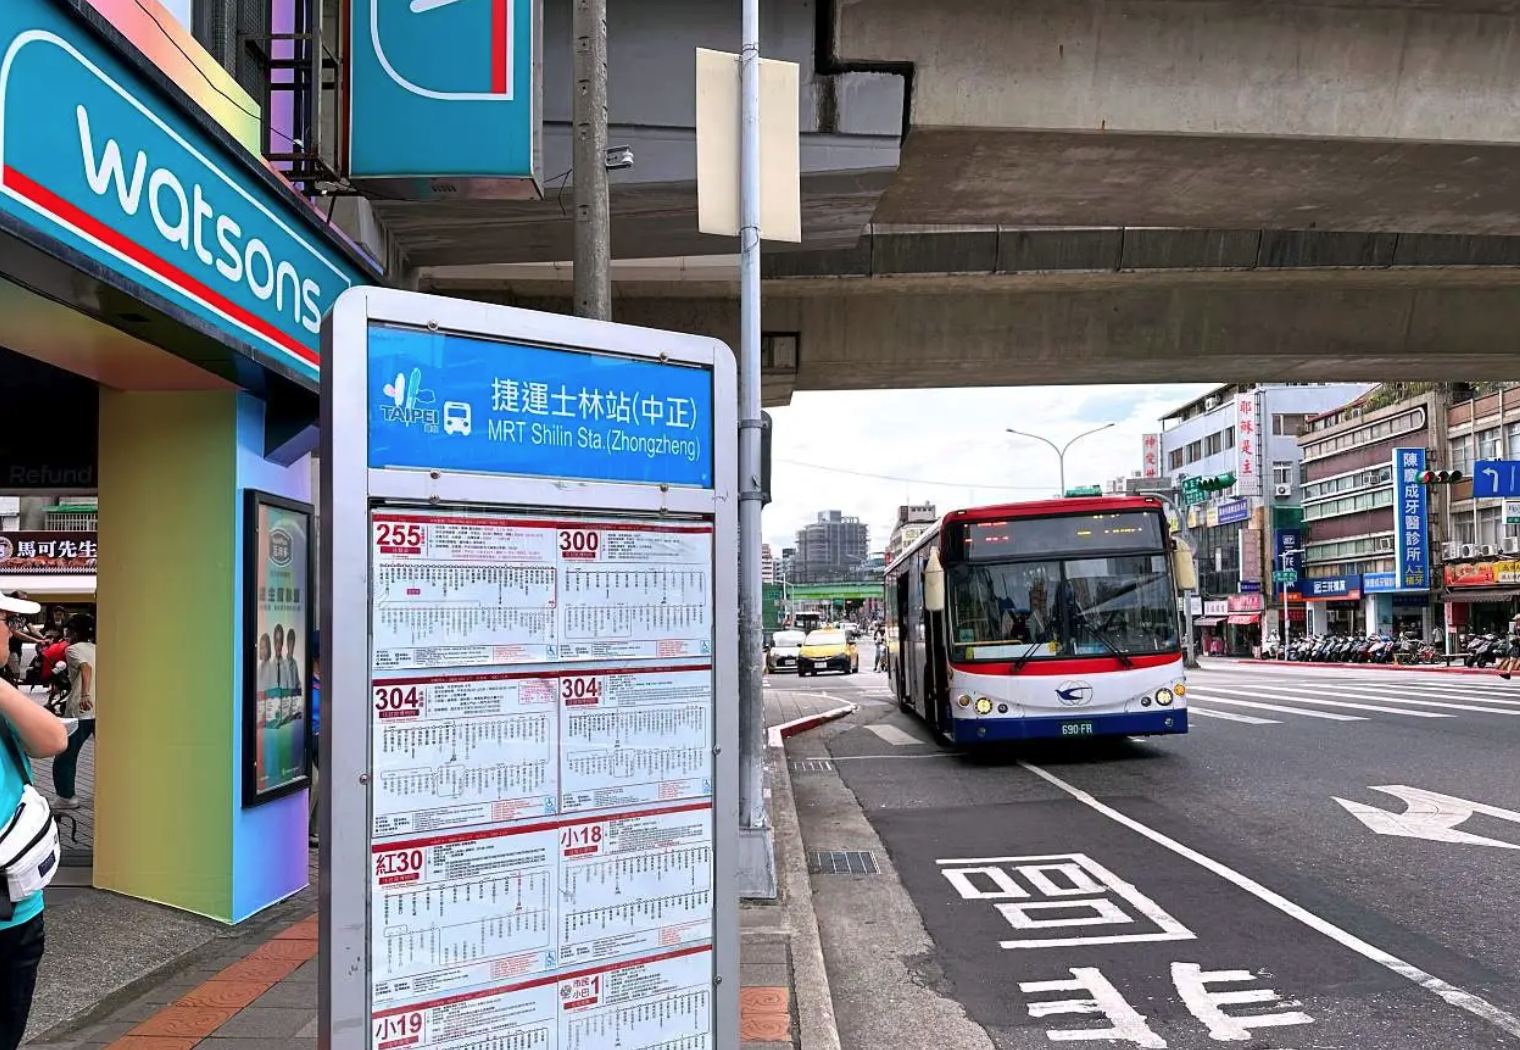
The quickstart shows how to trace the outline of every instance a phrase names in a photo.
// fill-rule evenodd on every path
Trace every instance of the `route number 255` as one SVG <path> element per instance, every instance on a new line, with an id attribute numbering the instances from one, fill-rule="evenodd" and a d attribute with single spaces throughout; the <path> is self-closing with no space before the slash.
<path id="1" fill-rule="evenodd" d="M 376 544 L 381 547 L 400 547 L 421 548 L 424 539 L 422 527 L 415 523 L 408 524 L 387 522 L 377 522 L 376 527 Z"/>

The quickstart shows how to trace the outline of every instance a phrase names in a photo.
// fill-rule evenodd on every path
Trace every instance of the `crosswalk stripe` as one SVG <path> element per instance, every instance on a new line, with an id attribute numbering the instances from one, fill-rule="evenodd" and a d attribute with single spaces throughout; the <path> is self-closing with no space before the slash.
<path id="1" fill-rule="evenodd" d="M 1282 713 L 1342 722 L 1367 721 L 1366 717 L 1344 715 L 1328 712 L 1289 707 L 1275 704 L 1234 699 L 1200 692 L 1191 687 L 1187 695 L 1191 704 L 1192 699 L 1201 699 L 1210 704 L 1220 704 L 1272 711 Z"/>
<path id="2" fill-rule="evenodd" d="M 1409 705 L 1508 716 L 1520 716 L 1520 709 L 1513 709 L 1498 707 L 1481 707 L 1474 703 L 1458 703 L 1420 698 L 1392 697 L 1381 694 L 1338 688 L 1335 695 L 1343 697 L 1372 699 L 1385 703 Z"/>
<path id="3" fill-rule="evenodd" d="M 1388 692 L 1441 699 L 1478 703 L 1487 703 L 1520 707 L 1520 697 L 1514 690 L 1485 686 L 1449 684 L 1416 684 L 1399 681 L 1388 685 Z M 1341 676 L 1337 677 L 1302 678 L 1283 675 L 1273 679 L 1268 686 L 1274 688 L 1330 689 L 1352 693 L 1369 688 L 1366 677 Z M 1208 684 L 1225 684 L 1254 689 L 1262 685 L 1261 677 L 1234 675 L 1218 678 L 1211 674 L 1203 680 Z M 1377 693 L 1374 698 L 1386 699 L 1386 693 Z"/>
<path id="4" fill-rule="evenodd" d="M 1249 695 L 1326 706 L 1422 718 L 1451 718 L 1456 716 L 1435 712 L 1411 710 L 1374 704 L 1366 704 L 1326 699 L 1266 689 L 1257 687 L 1249 691 Z"/>
<path id="5" fill-rule="evenodd" d="M 925 743 L 926 742 L 893 725 L 880 723 L 876 723 L 866 727 L 884 741 L 895 746 L 907 746 Z"/>
<path id="6" fill-rule="evenodd" d="M 1279 720 L 1269 719 L 1193 706 L 1189 706 L 1188 710 L 1191 715 L 1195 715 L 1255 725 L 1282 724 Z"/>

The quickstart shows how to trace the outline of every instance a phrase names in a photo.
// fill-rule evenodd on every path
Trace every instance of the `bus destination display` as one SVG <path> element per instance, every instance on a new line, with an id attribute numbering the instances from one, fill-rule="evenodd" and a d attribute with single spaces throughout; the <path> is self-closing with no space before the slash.
<path id="1" fill-rule="evenodd" d="M 712 527 L 706 523 L 537 518 L 481 513 L 377 510 L 372 516 L 371 857 L 370 985 L 373 1050 L 491 1045 L 506 1050 L 571 1050 L 614 1038 L 622 1050 L 712 1050 L 714 900 Z"/>

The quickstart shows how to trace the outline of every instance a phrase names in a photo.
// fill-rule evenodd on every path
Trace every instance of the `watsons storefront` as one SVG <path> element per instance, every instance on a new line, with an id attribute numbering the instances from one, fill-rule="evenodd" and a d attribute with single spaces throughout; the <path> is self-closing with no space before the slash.
<path id="1" fill-rule="evenodd" d="M 266 638 L 287 657 L 307 661 L 311 584 L 274 586 L 271 565 L 301 571 L 313 542 L 309 512 L 323 315 L 343 289 L 380 280 L 379 271 L 259 157 L 260 107 L 155 0 L 3 0 L 0 4 L 0 362 L 11 376 L 43 374 L 50 415 L 94 435 L 93 461 L 61 468 L 44 450 L 52 435 L 37 427 L 33 449 L 10 437 L 0 478 L 41 479 L 2 493 L 51 493 L 47 478 L 69 477 L 69 491 L 98 497 L 98 523 L 88 538 L 13 536 L 5 572 L 12 580 L 64 570 L 97 605 L 99 709 L 94 749 L 95 783 L 84 793 L 95 834 L 87 856 L 94 885 L 235 923 L 302 888 L 309 881 L 305 748 L 286 749 L 278 783 L 266 782 L 252 747 L 265 706 L 252 666 Z M 7 419 L 36 418 L 35 381 L 0 384 Z M 304 712 L 305 687 L 280 693 L 286 710 Z"/>

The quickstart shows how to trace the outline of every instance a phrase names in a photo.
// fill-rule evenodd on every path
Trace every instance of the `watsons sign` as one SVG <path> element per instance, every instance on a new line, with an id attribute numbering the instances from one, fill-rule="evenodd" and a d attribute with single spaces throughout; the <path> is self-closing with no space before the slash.
<path id="1" fill-rule="evenodd" d="M 0 207 L 63 241 L 112 270 L 150 288 L 266 356 L 267 362 L 312 381 L 318 376 L 320 321 L 338 293 L 367 279 L 293 212 L 291 203 L 249 173 L 220 144 L 179 116 L 60 6 L 44 0 L 2 0 L 0 16 Z"/>

